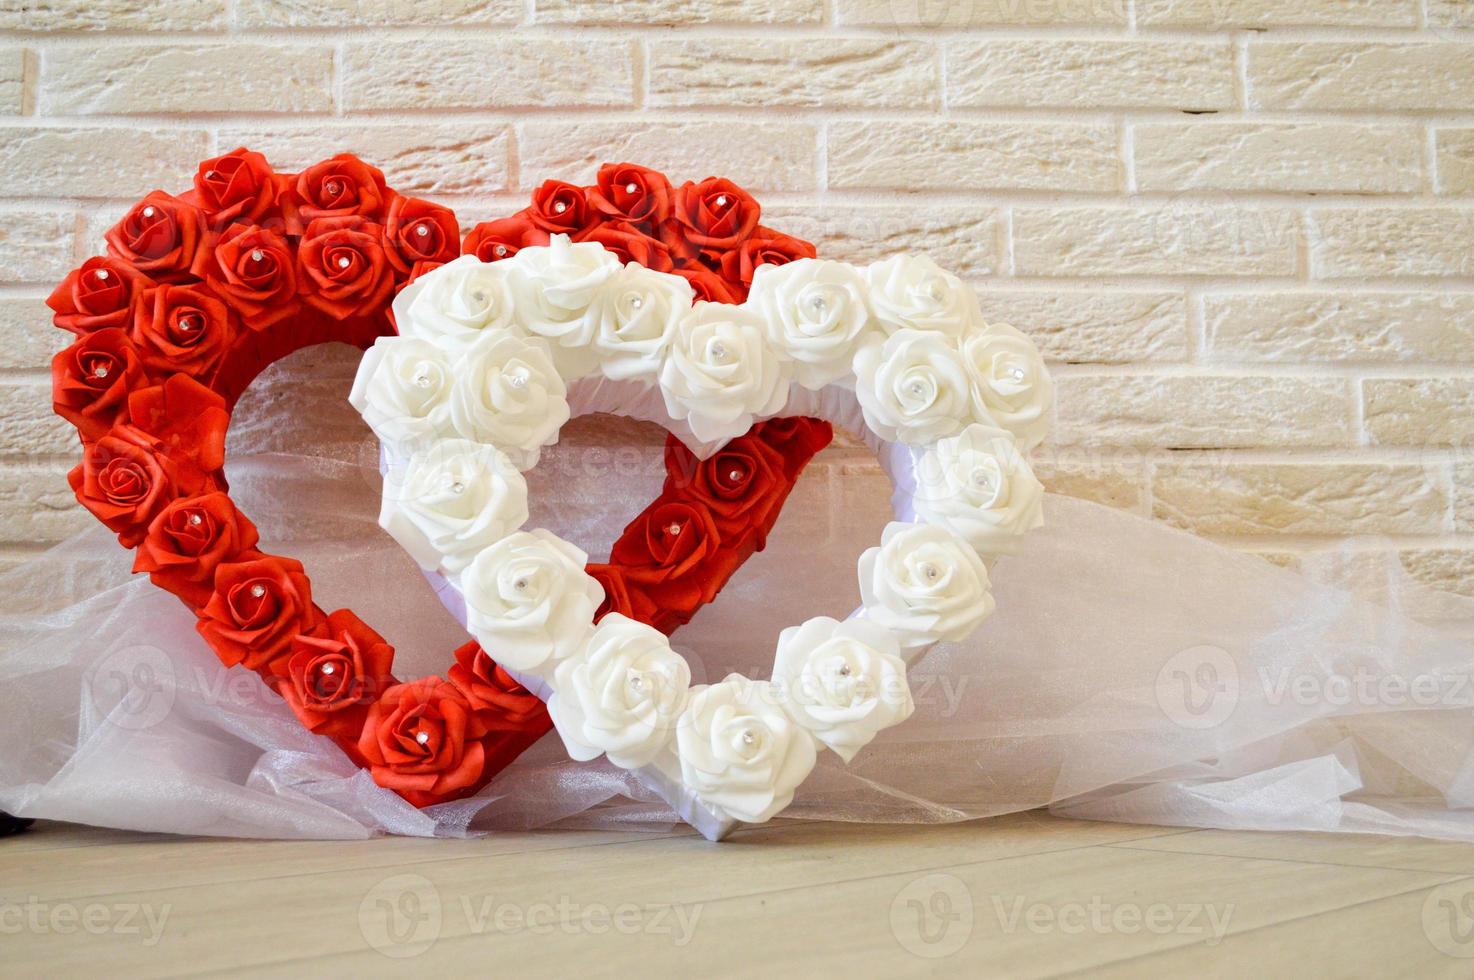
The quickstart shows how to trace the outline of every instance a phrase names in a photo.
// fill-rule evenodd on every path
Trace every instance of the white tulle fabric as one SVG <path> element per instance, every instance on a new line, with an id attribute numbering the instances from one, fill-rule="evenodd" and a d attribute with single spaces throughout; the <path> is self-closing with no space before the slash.
<path id="1" fill-rule="evenodd" d="M 1346 552 L 1328 556 L 1308 574 L 1291 572 L 1149 521 L 1085 502 L 1051 495 L 1044 528 L 994 570 L 997 611 L 965 644 L 940 644 L 911 668 L 917 710 L 907 724 L 884 733 L 849 765 L 826 753 L 785 818 L 942 823 L 1044 806 L 1073 817 L 1205 827 L 1375 832 L 1474 839 L 1474 603 L 1408 583 L 1393 560 L 1379 565 Z M 675 813 L 627 772 L 608 763 L 572 763 L 552 732 L 475 798 L 419 811 L 376 785 L 327 740 L 305 732 L 286 707 L 245 671 L 221 669 L 178 601 L 128 574 L 129 556 L 99 527 L 0 577 L 0 809 L 16 814 L 152 831 L 253 837 L 354 838 L 383 832 L 426 836 L 550 826 L 654 828 L 676 824 Z M 266 544 L 305 561 L 320 605 L 354 607 L 397 646 L 400 677 L 444 671 L 464 635 L 400 548 L 377 528 L 378 486 L 373 462 L 257 455 L 230 463 L 234 498 L 260 523 Z M 781 519 L 768 550 L 743 567 L 718 600 L 673 638 L 698 684 L 734 671 L 765 672 L 779 625 L 818 615 L 846 616 L 855 601 L 854 557 L 878 532 L 876 513 L 831 514 L 834 533 L 786 546 Z M 533 522 L 581 543 L 597 558 L 660 480 L 659 447 L 652 444 L 647 466 L 584 466 L 598 477 L 578 479 L 578 454 L 528 476 L 536 489 Z M 1377 678 L 1424 682 L 1404 697 Z M 1191 684 L 1191 709 L 1172 700 L 1179 682 Z"/>

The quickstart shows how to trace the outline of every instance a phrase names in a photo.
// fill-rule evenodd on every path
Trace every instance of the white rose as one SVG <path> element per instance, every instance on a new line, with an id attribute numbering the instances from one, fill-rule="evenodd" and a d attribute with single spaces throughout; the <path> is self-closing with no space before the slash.
<path id="1" fill-rule="evenodd" d="M 742 435 L 752 424 L 755 416 L 775 415 L 787 400 L 787 383 L 777 356 L 764 339 L 761 317 L 747 309 L 733 305 L 697 302 L 680 322 L 659 378 L 668 413 L 672 419 L 686 421 L 697 440 L 716 442 Z"/>
<path id="2" fill-rule="evenodd" d="M 986 568 L 973 547 L 945 527 L 893 522 L 884 529 L 880 546 L 865 550 L 859 561 L 860 590 L 866 618 L 896 635 L 908 653 L 939 641 L 954 642 L 965 638 L 996 608 Z"/>
<path id="3" fill-rule="evenodd" d="M 492 444 L 503 450 L 521 470 L 535 466 L 542 446 L 555 443 L 560 429 L 570 416 L 566 385 L 554 366 L 546 342 L 538 338 L 520 338 L 504 332 L 483 334 L 458 360 L 450 398 L 450 418 L 456 433 L 473 440 Z"/>
<path id="4" fill-rule="evenodd" d="M 1019 330 L 1004 324 L 993 324 L 974 331 L 962 343 L 962 355 L 972 374 L 973 394 L 979 417 L 990 419 L 1014 434 L 1026 452 L 1042 442 L 1049 425 L 1048 414 L 1053 401 L 1053 382 L 1035 345 Z"/>
<path id="5" fill-rule="evenodd" d="M 601 370 L 605 376 L 617 380 L 637 378 L 654 382 L 681 317 L 691 308 L 694 294 L 690 283 L 682 277 L 657 272 L 632 263 L 614 275 L 598 292 L 589 311 L 595 328 L 594 343 L 601 356 Z"/>
<path id="6" fill-rule="evenodd" d="M 421 340 L 390 336 L 378 338 L 361 359 L 349 397 L 350 402 L 380 439 L 405 455 L 444 436 L 451 429 L 449 399 L 452 386 L 451 367 L 444 353 L 431 343 Z"/>
<path id="7" fill-rule="evenodd" d="M 509 261 L 517 322 L 526 330 L 547 339 L 552 346 L 554 357 L 565 379 L 571 380 L 587 374 L 598 365 L 597 353 L 593 348 L 596 324 L 589 311 L 598 292 L 622 267 L 619 259 L 596 242 L 572 243 L 567 235 L 553 235 L 548 246 L 523 248 Z"/>
<path id="8" fill-rule="evenodd" d="M 548 710 L 571 757 L 584 762 L 603 753 L 620 768 L 633 769 L 650 764 L 668 741 L 685 703 L 690 684 L 690 670 L 685 660 L 672 649 L 666 636 L 653 628 L 615 613 L 600 621 L 582 652 L 561 662 L 556 668 Z"/>
<path id="9" fill-rule="evenodd" d="M 478 553 L 521 527 L 528 520 L 527 486 L 521 474 L 498 449 L 463 439 L 445 439 L 414 454 L 405 465 L 392 467 L 386 477 L 379 524 L 425 569 L 444 568 L 449 574 L 461 571 Z"/>
<path id="10" fill-rule="evenodd" d="M 870 288 L 870 301 L 876 319 L 887 333 L 903 330 L 934 331 L 955 339 L 978 318 L 976 298 L 972 291 L 955 276 L 940 268 L 928 256 L 898 255 L 872 265 L 866 270 Z"/>
<path id="11" fill-rule="evenodd" d="M 746 305 L 763 314 L 771 346 L 794 362 L 794 379 L 805 388 L 817 390 L 849 373 L 856 344 L 873 321 L 866 301 L 866 285 L 859 272 L 848 264 L 814 259 L 800 259 L 784 265 L 762 265 L 756 269 Z"/>
<path id="12" fill-rule="evenodd" d="M 485 263 L 473 255 L 465 255 L 421 276 L 402 291 L 393 304 L 396 325 L 401 336 L 420 338 L 431 341 L 449 351 L 463 350 L 487 330 L 515 329 L 513 294 L 508 282 L 509 270 L 504 263 Z"/>
<path id="13" fill-rule="evenodd" d="M 950 530 L 965 539 L 983 556 L 1009 553 L 1016 549 L 1019 536 L 1043 524 L 1042 505 L 1044 491 L 1009 432 L 976 423 L 955 437 L 940 440 L 920 458 L 916 471 L 916 511 L 927 522 Z"/>
<path id="14" fill-rule="evenodd" d="M 591 631 L 593 617 L 604 596 L 602 586 L 585 572 L 586 554 L 544 529 L 529 532 L 517 532 L 481 551 L 460 576 L 459 587 L 467 606 L 467 626 L 485 650 L 492 651 L 497 661 L 512 670 L 545 673 L 576 651 Z"/>
<path id="15" fill-rule="evenodd" d="M 816 760 L 815 740 L 780 708 L 769 684 L 731 675 L 718 684 L 695 688 L 677 726 L 677 751 L 684 783 L 718 814 L 753 823 L 765 822 L 792 802 L 794 792 L 812 770 Z"/>
<path id="16" fill-rule="evenodd" d="M 969 374 L 958 352 L 939 334 L 913 330 L 902 330 L 881 341 L 873 340 L 862 347 L 855 357 L 856 393 L 867 425 L 883 439 L 923 445 L 958 431 L 974 419 Z"/>
<path id="17" fill-rule="evenodd" d="M 915 709 L 897 639 L 876 624 L 859 619 L 841 623 L 829 617 L 817 617 L 783 631 L 779 637 L 773 673 L 773 687 L 781 692 L 786 711 L 818 740 L 848 762 L 883 729 L 903 722 Z"/>

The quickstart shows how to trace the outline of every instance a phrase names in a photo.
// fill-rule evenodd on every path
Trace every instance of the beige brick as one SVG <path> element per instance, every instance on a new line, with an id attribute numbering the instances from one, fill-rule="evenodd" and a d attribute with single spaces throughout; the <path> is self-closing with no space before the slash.
<path id="1" fill-rule="evenodd" d="M 1368 379 L 1363 382 L 1366 431 L 1374 444 L 1426 448 L 1452 446 L 1467 451 L 1474 450 L 1474 378 L 1428 378 L 1424 379 Z"/>
<path id="2" fill-rule="evenodd" d="M 1444 194 L 1465 195 L 1474 195 L 1474 128 L 1453 128 L 1436 130 L 1436 148 L 1439 191 Z"/>
<path id="3" fill-rule="evenodd" d="M 991 274 L 998 269 L 998 213 L 993 208 L 975 205 L 957 206 L 881 206 L 831 205 L 803 207 L 782 205 L 766 208 L 764 220 L 769 226 L 815 243 L 821 256 L 856 263 L 870 263 L 901 251 L 924 252 L 944 267 L 962 276 L 980 277 Z"/>
<path id="4" fill-rule="evenodd" d="M 1433 588 L 1463 596 L 1474 598 L 1474 549 L 1429 549 L 1403 551 L 1400 556 L 1402 566 L 1416 581 Z"/>
<path id="5" fill-rule="evenodd" d="M 1250 42 L 1248 68 L 1250 106 L 1262 109 L 1344 109 L 1356 111 L 1403 109 L 1466 109 L 1474 100 L 1474 44 L 1444 42 L 1372 43 L 1277 41 Z"/>
<path id="6" fill-rule="evenodd" d="M 47 369 L 55 353 L 67 346 L 75 338 L 69 333 L 52 327 L 52 313 L 41 297 L 29 299 L 14 298 L 0 299 L 0 369 Z"/>
<path id="7" fill-rule="evenodd" d="M 384 171 L 389 184 L 398 191 L 425 194 L 480 194 L 508 187 L 508 156 L 511 139 L 510 127 L 496 123 L 440 122 L 425 120 L 413 125 L 357 122 L 340 126 L 284 127 L 278 124 L 224 127 L 217 140 L 222 149 L 245 145 L 266 155 L 277 169 L 299 170 L 336 153 L 351 152 Z"/>
<path id="8" fill-rule="evenodd" d="M 764 38 L 723 37 L 716 39 L 674 39 L 649 41 L 649 93 L 652 106 L 754 106 L 927 108 L 937 106 L 939 71 L 935 46 L 920 41 L 823 39 L 780 41 Z"/>
<path id="9" fill-rule="evenodd" d="M 0 5 L 0 29 L 39 32 L 84 30 L 111 31 L 179 31 L 220 29 L 226 25 L 226 0 L 86 0 L 26 0 Z"/>
<path id="10" fill-rule="evenodd" d="M 94 526 L 94 518 L 77 503 L 66 477 L 69 466 L 60 462 L 40 465 L 6 466 L 0 473 L 0 542 L 53 543 Z"/>
<path id="11" fill-rule="evenodd" d="M 1299 535 L 1380 534 L 1433 534 L 1448 531 L 1449 498 L 1441 474 L 1417 465 L 1319 464 L 1315 463 L 1249 464 L 1224 461 L 1217 463 L 1168 463 L 1155 466 L 1152 481 L 1153 517 L 1204 535 L 1294 534 Z"/>
<path id="12" fill-rule="evenodd" d="M 1146 475 L 1142 463 L 1137 458 L 1116 458 L 1094 453 L 1036 452 L 1030 466 L 1049 492 L 1087 500 L 1143 515 L 1146 507 Z"/>
<path id="13" fill-rule="evenodd" d="M 210 156 L 208 133 L 197 129 L 167 130 L 131 127 L 53 128 L 21 127 L 0 127 L 0 194 L 18 196 L 139 197 L 158 187 L 177 192 L 187 189 L 200 161 Z"/>
<path id="14" fill-rule="evenodd" d="M 1022 207 L 1014 209 L 1013 234 L 1016 272 L 1020 275 L 1059 276 L 1181 275 L 1289 275 L 1295 273 L 1298 229 L 1296 214 L 1286 209 L 1241 205 L 1209 206 L 1190 202 L 1175 201 L 1132 208 L 1086 206 L 1050 208 Z"/>
<path id="15" fill-rule="evenodd" d="M 1474 6 L 1466 0 L 1426 0 L 1428 23 L 1433 28 L 1452 28 L 1462 30 L 1474 29 Z"/>
<path id="16" fill-rule="evenodd" d="M 530 44 L 526 39 L 485 41 L 405 40 L 390 44 L 372 41 L 347 44 L 342 60 L 344 108 L 350 109 L 447 109 L 564 106 L 630 106 L 634 102 L 633 43 L 612 38 L 595 42 L 542 39 Z"/>
<path id="17" fill-rule="evenodd" d="M 1248 124 L 1204 121 L 1178 124 L 1143 124 L 1134 128 L 1136 179 L 1141 191 L 1217 190 L 1236 191 L 1388 193 L 1415 192 L 1423 187 L 1423 130 L 1411 125 L 1360 125 L 1327 123 Z"/>
<path id="18" fill-rule="evenodd" d="M 331 111 L 332 104 L 333 51 L 327 46 L 291 46 L 243 43 L 192 45 L 124 45 L 113 42 L 53 49 L 45 54 L 40 87 L 42 114 L 61 115 L 214 112 L 280 112 Z"/>
<path id="19" fill-rule="evenodd" d="M 536 22 L 591 24 L 619 26 L 634 25 L 666 25 L 673 26 L 701 24 L 818 23 L 823 19 L 823 0 L 655 0 L 537 0 L 535 15 Z"/>
<path id="20" fill-rule="evenodd" d="M 1121 179 L 1116 128 L 1107 125 L 978 123 L 954 121 L 939 123 L 878 121 L 834 123 L 828 134 L 828 186 L 841 189 L 961 190 L 972 191 L 1001 189 L 1115 191 Z"/>
<path id="21" fill-rule="evenodd" d="M 1271 377 L 1066 376 L 1057 379 L 1058 405 L 1054 440 L 1060 445 L 1111 445 L 1155 448 L 1326 447 L 1351 444 L 1351 401 L 1347 384 L 1341 380 Z"/>
<path id="22" fill-rule="evenodd" d="M 839 23 L 884 27 L 958 28 L 962 27 L 1080 25 L 1122 26 L 1128 22 L 1127 0 L 981 0 L 958 2 L 952 0 L 836 0 Z"/>
<path id="23" fill-rule="evenodd" d="M 24 83 L 27 53 L 23 48 L 0 49 L 0 114 L 17 115 L 24 111 L 25 91 Z"/>
<path id="24" fill-rule="evenodd" d="M 806 123 L 786 123 L 770 119 L 675 122 L 613 122 L 545 120 L 524 122 L 518 143 L 521 180 L 530 188 L 549 178 L 592 184 L 601 163 L 630 161 L 661 170 L 675 183 L 719 173 L 754 191 L 812 191 L 817 189 L 818 128 Z"/>
<path id="25" fill-rule="evenodd" d="M 429 3 L 418 0 L 237 0 L 236 18 L 240 26 L 246 28 L 267 28 L 411 25 L 424 26 L 457 24 L 476 25 L 514 25 L 523 18 L 526 7 L 524 0 L 435 0 Z"/>
<path id="26" fill-rule="evenodd" d="M 1434 208 L 1381 208 L 1370 205 L 1311 210 L 1309 238 L 1312 275 L 1319 277 L 1400 276 L 1474 276 L 1474 250 L 1468 246 L 1474 239 L 1474 209 Z"/>
<path id="27" fill-rule="evenodd" d="M 1474 294 L 1456 293 L 1290 291 L 1266 293 L 1210 293 L 1203 298 L 1207 357 L 1221 361 L 1393 363 L 1400 362 L 1474 363 Z"/>
<path id="28" fill-rule="evenodd" d="M 80 444 L 75 428 L 53 413 L 50 382 L 0 381 L 0 456 L 19 458 L 34 455 L 61 455 L 80 459 Z"/>
<path id="29" fill-rule="evenodd" d="M 24 210 L 0 212 L 0 284 L 34 283 L 51 286 L 60 281 L 74 264 L 77 217 L 72 211 L 51 209 Z"/>
<path id="30" fill-rule="evenodd" d="M 1323 26 L 1340 27 L 1363 26 L 1416 26 L 1418 18 L 1417 0 L 1137 0 L 1137 21 L 1140 26 L 1167 27 L 1262 28 L 1293 26 Z"/>
<path id="31" fill-rule="evenodd" d="M 1126 292 L 1082 289 L 1076 290 L 1023 291 L 991 289 L 978 290 L 983 316 L 991 321 L 1005 321 L 1027 332 L 1049 360 L 1092 363 L 1127 363 L 1137 361 L 1179 361 L 1187 357 L 1187 333 L 1185 299 L 1180 292 Z"/>
<path id="32" fill-rule="evenodd" d="M 947 104 L 956 107 L 1046 107 L 1220 109 L 1234 105 L 1234 62 L 1232 48 L 1225 42 L 1110 40 L 1011 40 L 955 41 L 947 49 Z"/>
<path id="33" fill-rule="evenodd" d="M 1300 569 L 1303 558 L 1302 553 L 1281 551 L 1267 551 L 1256 548 L 1237 548 L 1232 541 L 1225 543 L 1249 554 L 1253 554 L 1278 567 L 1294 570 Z"/>

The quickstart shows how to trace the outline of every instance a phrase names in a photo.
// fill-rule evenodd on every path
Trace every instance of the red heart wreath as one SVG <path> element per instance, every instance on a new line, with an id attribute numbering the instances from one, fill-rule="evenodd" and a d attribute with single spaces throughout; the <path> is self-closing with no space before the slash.
<path id="1" fill-rule="evenodd" d="M 551 727 L 544 704 L 510 678 L 473 641 L 457 650 L 448 681 L 434 676 L 402 684 L 392 674 L 393 647 L 348 609 L 327 613 L 313 603 L 309 579 L 299 561 L 259 550 L 257 529 L 231 502 L 223 470 L 229 411 L 254 378 L 272 362 L 317 342 L 342 341 L 364 348 L 393 330 L 390 303 L 406 283 L 460 254 L 459 228 L 450 209 L 393 192 L 380 171 L 345 153 L 294 174 L 277 174 L 260 154 L 241 149 L 200 164 L 192 190 L 177 197 L 155 190 L 106 234 L 109 254 L 84 261 L 48 298 L 56 324 L 79 338 L 52 361 L 54 409 L 78 428 L 85 452 L 69 479 L 79 501 L 136 553 L 134 567 L 195 611 L 198 630 L 225 664 L 250 668 L 289 703 L 306 728 L 330 737 L 377 781 L 418 807 L 473 794 Z M 588 566 L 606 592 L 600 615 L 616 610 L 669 633 L 689 620 L 766 539 L 802 468 L 833 436 L 827 422 L 784 418 L 761 424 L 703 463 L 672 438 L 667 441 L 667 479 L 661 495 L 629 525 L 613 547 L 611 564 Z M 463 248 L 491 262 L 561 232 L 599 242 L 625 259 L 685 276 L 703 298 L 733 303 L 745 296 L 755 265 L 814 255 L 813 245 L 759 227 L 757 202 L 731 182 L 715 178 L 676 189 L 654 170 L 622 164 L 604 166 L 592 188 L 547 181 L 522 213 L 475 227 Z M 707 530 L 672 552 L 654 532 L 677 512 Z"/>

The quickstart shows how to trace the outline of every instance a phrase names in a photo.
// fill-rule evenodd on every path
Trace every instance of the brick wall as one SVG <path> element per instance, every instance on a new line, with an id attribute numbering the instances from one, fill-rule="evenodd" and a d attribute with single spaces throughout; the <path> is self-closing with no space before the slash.
<path id="1" fill-rule="evenodd" d="M 1374 535 L 1359 546 L 1394 550 L 1424 580 L 1474 593 L 1474 0 L 358 0 L 0 0 L 0 554 L 13 561 L 83 526 L 61 478 L 74 452 L 69 432 L 49 416 L 45 364 L 59 342 L 40 300 L 132 199 L 153 188 L 183 189 L 198 159 L 244 143 L 293 168 L 347 148 L 382 166 L 396 186 L 452 204 L 467 223 L 514 210 L 543 178 L 587 179 L 602 159 L 638 159 L 684 179 L 723 171 L 761 194 L 772 224 L 814 238 L 826 254 L 860 261 L 895 248 L 927 250 L 980 285 L 988 313 L 1030 330 L 1055 362 L 1060 384 L 1059 424 L 1040 466 L 1053 488 L 1131 509 L 1282 560 L 1349 535 Z M 301 441 L 367 454 L 366 433 L 342 404 L 352 357 L 308 353 L 281 375 L 299 381 L 244 403 L 249 445 L 277 449 Z M 879 497 L 875 471 L 852 449 L 831 451 L 814 506 Z"/>

